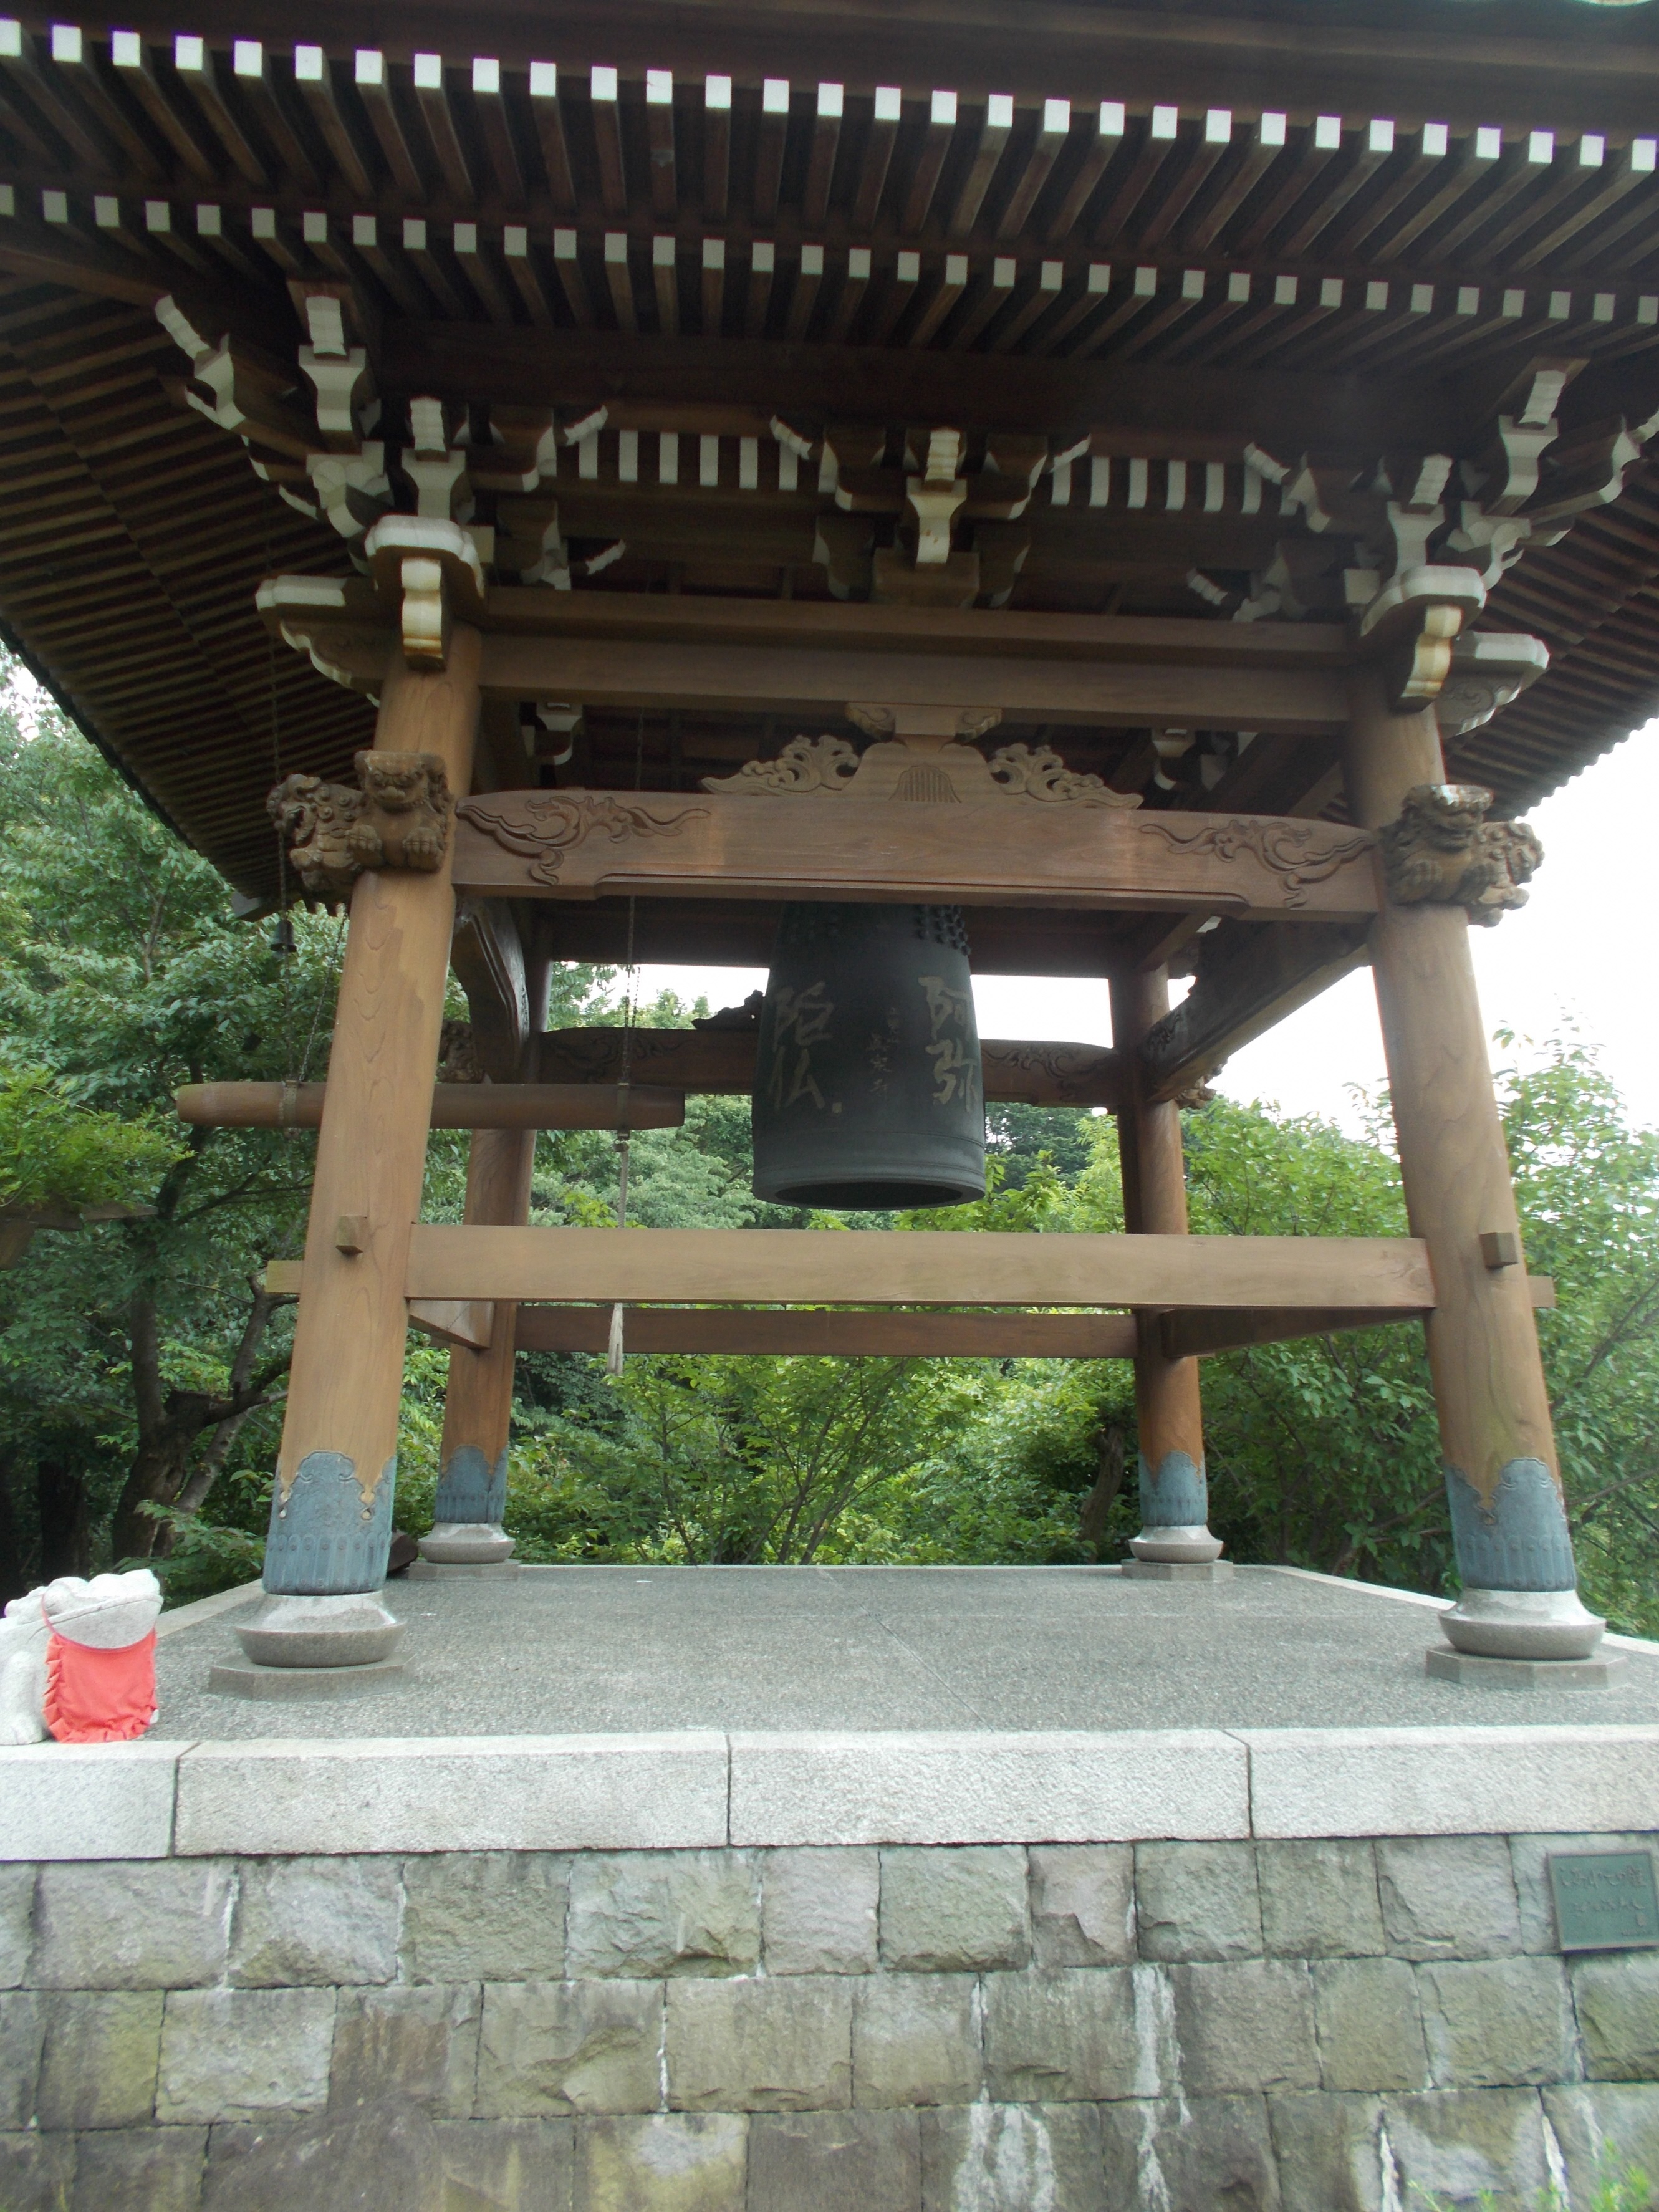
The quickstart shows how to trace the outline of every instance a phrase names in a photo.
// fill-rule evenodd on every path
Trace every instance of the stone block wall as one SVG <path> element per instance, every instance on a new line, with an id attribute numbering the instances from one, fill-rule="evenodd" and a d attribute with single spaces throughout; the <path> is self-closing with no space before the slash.
<path id="1" fill-rule="evenodd" d="M 0 2212 L 1394 2212 L 1422 2191 L 1532 2212 L 1548 2194 L 1585 2212 L 1607 2145 L 1659 2175 L 1659 1951 L 1560 1956 L 1544 1866 L 1549 1850 L 1648 1847 L 1655 1838 L 1477 1836 L 1391 1839 L 167 1859 L 0 1866 Z"/>

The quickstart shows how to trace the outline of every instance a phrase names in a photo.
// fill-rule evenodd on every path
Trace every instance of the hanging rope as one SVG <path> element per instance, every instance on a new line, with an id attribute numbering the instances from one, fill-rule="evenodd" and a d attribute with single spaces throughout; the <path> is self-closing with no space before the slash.
<path id="1" fill-rule="evenodd" d="M 617 1141 L 619 1177 L 617 1227 L 626 1229 L 631 1140 L 629 1096 L 633 1036 L 636 1020 L 638 972 L 635 949 L 636 900 L 630 893 L 628 903 L 626 961 L 628 981 L 619 1081 Z M 614 1377 L 623 1373 L 625 1350 L 625 1306 L 620 1301 L 612 1305 L 607 1352 L 607 1372 Z M 641 789 L 644 716 L 641 711 L 637 720 L 635 789 Z"/>
<path id="2" fill-rule="evenodd" d="M 289 1083 L 295 1081 L 290 979 L 295 937 L 289 913 L 289 896 L 287 845 L 282 827 L 273 817 L 279 892 L 277 923 L 272 947 L 282 964 L 282 1016 L 285 1079 Z M 267 632 L 267 675 L 274 791 L 283 781 L 281 746 L 281 727 L 276 635 Z M 266 518 L 264 574 L 271 574 L 272 550 L 270 523 Z"/>

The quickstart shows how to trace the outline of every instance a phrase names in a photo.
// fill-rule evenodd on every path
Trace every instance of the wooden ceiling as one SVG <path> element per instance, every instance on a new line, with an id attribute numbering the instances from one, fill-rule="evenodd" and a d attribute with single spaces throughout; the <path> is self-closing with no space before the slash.
<path id="1" fill-rule="evenodd" d="M 1659 406 L 1659 7 L 1438 0 L 1398 7 L 1235 6 L 714 6 L 385 8 L 312 2 L 191 28 L 141 7 L 116 30 L 25 13 L 0 37 L 0 623 L 125 774 L 248 895 L 270 894 L 276 852 L 262 802 L 276 769 L 340 773 L 370 728 L 368 708 L 265 638 L 252 587 L 273 569 L 343 573 L 349 551 L 274 432 L 244 446 L 188 404 L 190 366 L 154 314 L 167 295 L 290 370 L 270 409 L 279 432 L 313 404 L 295 364 L 306 288 L 334 287 L 368 350 L 391 501 L 410 506 L 409 401 L 443 399 L 448 434 L 482 450 L 538 408 L 552 432 L 539 483 L 478 498 L 506 552 L 546 524 L 569 589 L 827 599 L 872 590 L 871 560 L 896 541 L 906 470 L 942 424 L 963 430 L 980 605 L 1231 618 L 1341 611 L 1345 574 L 1370 568 L 1379 482 L 1396 495 L 1425 455 L 1450 457 L 1441 549 L 1504 411 L 1541 361 L 1565 374 L 1527 545 L 1493 586 L 1482 626 L 1542 635 L 1554 663 L 1540 684 L 1453 746 L 1451 767 L 1522 807 L 1644 720 L 1659 703 L 1659 472 L 1631 435 Z M 1066 757 L 1158 805 L 1315 811 L 1335 803 L 1328 743 L 1199 732 L 1177 752 L 1156 732 L 1067 728 Z M 562 766 L 542 738 L 543 776 L 684 787 L 794 734 L 753 716 L 637 716 L 590 710 Z"/>

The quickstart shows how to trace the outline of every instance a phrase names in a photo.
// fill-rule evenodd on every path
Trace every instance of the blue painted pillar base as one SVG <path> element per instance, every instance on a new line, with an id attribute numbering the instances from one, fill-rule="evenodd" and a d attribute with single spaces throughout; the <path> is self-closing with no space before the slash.
<path id="1" fill-rule="evenodd" d="M 1457 1565 L 1463 1589 L 1458 1604 L 1442 1616 L 1442 1626 L 1454 1649 L 1488 1658 L 1575 1662 L 1589 1656 L 1601 1639 L 1606 1623 L 1585 1609 L 1577 1595 L 1571 1541 L 1560 1493 L 1550 1469 L 1537 1458 L 1516 1458 L 1503 1467 L 1490 1500 L 1484 1500 L 1460 1468 L 1448 1465 L 1446 1477 Z"/>
<path id="2" fill-rule="evenodd" d="M 418 1546 L 423 1559 L 434 1565 L 481 1565 L 506 1562 L 516 1546 L 501 1525 L 507 1494 L 507 1452 L 503 1448 L 492 1468 L 483 1449 L 468 1444 L 456 1450 L 442 1471 L 434 1499 L 434 1527 Z"/>
<path id="3" fill-rule="evenodd" d="M 1130 1540 L 1130 1549 L 1137 1560 L 1178 1565 L 1202 1565 L 1218 1559 L 1224 1546 L 1207 1528 L 1207 1485 L 1203 1462 L 1183 1452 L 1171 1449 L 1152 1470 L 1143 1454 L 1138 1455 L 1139 1488 L 1143 1524 L 1139 1535 Z"/>
<path id="4" fill-rule="evenodd" d="M 305 1456 L 286 1496 L 275 1493 L 262 1581 L 267 1601 L 254 1621 L 236 1632 L 248 1657 L 259 1664 L 308 1668 L 368 1664 L 391 1656 L 404 1632 L 381 1601 L 390 1544 L 397 1462 L 388 1461 L 372 1498 L 365 1503 L 349 1457 L 320 1450 Z"/>

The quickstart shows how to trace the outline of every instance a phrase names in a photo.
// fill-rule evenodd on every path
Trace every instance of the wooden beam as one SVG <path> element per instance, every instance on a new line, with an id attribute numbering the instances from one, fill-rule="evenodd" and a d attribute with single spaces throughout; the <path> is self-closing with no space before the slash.
<path id="1" fill-rule="evenodd" d="M 1263 1307 L 1205 1311 L 1168 1311 L 1159 1316 L 1159 1329 L 1166 1357 L 1206 1356 L 1233 1350 L 1417 1319 L 1422 1316 L 1408 1309 L 1334 1306 L 1319 1311 Z"/>
<path id="2" fill-rule="evenodd" d="M 1332 624 L 1234 624 L 1171 617 L 1120 617 L 624 592 L 556 593 L 532 587 L 495 586 L 488 592 L 482 684 L 493 698 L 580 698 L 591 706 L 659 710 L 768 712 L 841 720 L 849 700 L 931 708 L 951 700 L 997 709 L 1010 719 L 1115 726 L 1239 727 L 1304 736 L 1333 736 L 1345 727 L 1348 634 Z M 374 692 L 393 639 L 386 609 L 367 582 L 276 577 L 261 586 L 258 603 L 268 623 L 349 687 Z"/>
<path id="3" fill-rule="evenodd" d="M 1420 1240 L 1008 1234 L 978 1237 L 966 1248 L 959 1233 L 500 1228 L 416 1225 L 405 1290 L 410 1298 L 506 1297 L 521 1301 L 617 1302 L 665 1301 L 732 1304 L 808 1302 L 812 1304 L 1239 1307 L 1267 1304 L 1324 1309 L 1343 1303 L 1421 1310 L 1435 1298 Z"/>
<path id="4" fill-rule="evenodd" d="M 1342 723 L 1342 696 L 1337 676 L 1320 670 L 1207 667 L 1195 661 L 1085 665 L 1034 657 L 993 659 L 944 652 L 878 653 L 833 644 L 813 651 L 794 644 L 738 650 L 722 643 L 685 645 L 632 641 L 622 650 L 609 641 L 560 635 L 514 636 L 496 634 L 486 638 L 483 681 L 490 693 L 518 697 L 572 696 L 590 705 L 647 711 L 767 712 L 806 718 L 840 717 L 849 698 L 923 707 L 957 698 L 996 708 L 1007 719 L 1121 727 L 1247 728 L 1310 737 L 1331 735 Z"/>
<path id="5" fill-rule="evenodd" d="M 1213 955 L 1205 951 L 1196 980 L 1186 998 L 1149 1034 L 1139 1053 L 1152 1098 L 1174 1098 L 1206 1079 L 1235 1052 L 1338 981 L 1367 959 L 1365 931 L 1350 925 L 1318 921 L 1288 928 L 1232 932 Z"/>
<path id="6" fill-rule="evenodd" d="M 820 1310 L 629 1307 L 625 1316 L 625 1346 L 629 1352 L 757 1354 L 771 1356 L 1113 1358 L 1133 1356 L 1134 1323 L 1127 1315 L 1037 1312 L 918 1312 L 889 1310 L 868 1312 Z M 607 1306 L 520 1306 L 516 1345 L 520 1350 L 603 1352 L 608 1348 L 611 1308 Z"/>
<path id="7" fill-rule="evenodd" d="M 1422 1318 L 1421 1312 L 1388 1307 L 1334 1306 L 1320 1312 L 1282 1308 L 1168 1311 L 1159 1316 L 1160 1331 L 1166 1358 L 1208 1357 L 1219 1352 Z M 1534 1310 L 1553 1309 L 1556 1303 L 1555 1284 L 1551 1278 L 1528 1276 L 1528 1286 Z"/>
<path id="8" fill-rule="evenodd" d="M 1194 908 L 1254 919 L 1360 921 L 1376 913 L 1379 896 L 1369 837 L 1334 824 L 1273 817 L 1162 814 L 1012 799 L 937 805 L 826 795 L 641 794 L 558 791 L 481 794 L 458 809 L 453 866 L 457 887 L 476 896 L 583 900 L 609 896 L 805 898 L 1140 911 Z"/>
<path id="9" fill-rule="evenodd" d="M 1437 382 L 1104 362 L 671 336 L 391 321 L 383 325 L 379 361 L 383 389 L 391 394 L 589 409 L 617 403 L 750 406 L 791 419 L 936 422 L 1060 434 L 1106 424 L 1119 432 L 1173 433 L 1246 445 L 1372 453 L 1390 448 L 1431 451 L 1446 443 L 1456 402 L 1453 390 Z"/>
<path id="10" fill-rule="evenodd" d="M 981 1040 L 984 1096 L 988 1102 L 1112 1109 L 1123 1091 L 1121 1060 L 1110 1048 L 1075 1043 Z M 726 1030 L 635 1030 L 628 1048 L 630 1076 L 637 1085 L 657 1084 L 689 1094 L 749 1096 L 754 1089 L 757 1030 L 750 1027 Z M 625 1032 L 617 1028 L 580 1028 L 546 1032 L 538 1042 L 538 1072 L 544 1085 L 616 1083 L 620 1075 Z"/>
<path id="11" fill-rule="evenodd" d="M 642 1084 L 630 1085 L 624 1101 L 614 1083 L 503 1084 L 437 1084 L 433 1090 L 432 1128 L 605 1129 L 674 1127 L 684 1122 L 684 1093 Z M 216 1083 L 183 1087 L 174 1093 L 179 1118 L 193 1127 L 321 1127 L 326 1084 Z"/>
<path id="12" fill-rule="evenodd" d="M 623 592 L 555 593 L 533 586 L 497 586 L 490 589 L 485 625 L 491 632 L 550 638 L 564 643 L 589 639 L 631 651 L 635 642 L 783 648 L 793 652 L 833 649 L 881 654 L 883 665 L 907 652 L 985 660 L 1029 659 L 1095 666 L 1200 667 L 1239 676 L 1261 670 L 1341 672 L 1352 659 L 1348 632 L 1340 623 L 1278 621 L 1231 624 L 1197 617 L 1092 615 L 1016 609 L 932 608 L 872 603 L 719 598 Z M 353 628 L 380 611 L 372 586 L 347 579 L 343 608 Z M 848 696 L 886 698 L 880 690 Z"/>
<path id="13" fill-rule="evenodd" d="M 1117 921 L 1091 913 L 981 907 L 964 910 L 975 974 L 1101 978 L 1129 952 Z M 769 963 L 781 902 L 652 898 L 636 906 L 635 954 L 641 962 L 683 963 L 763 969 Z M 551 924 L 559 958 L 614 966 L 626 962 L 629 947 L 626 902 L 565 903 L 540 910 Z"/>

